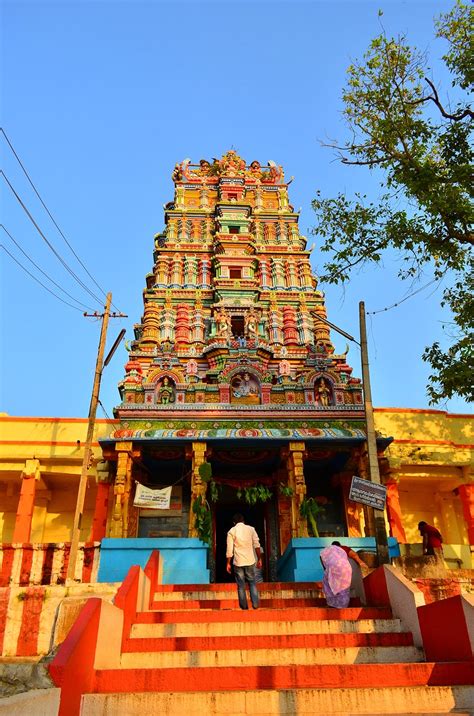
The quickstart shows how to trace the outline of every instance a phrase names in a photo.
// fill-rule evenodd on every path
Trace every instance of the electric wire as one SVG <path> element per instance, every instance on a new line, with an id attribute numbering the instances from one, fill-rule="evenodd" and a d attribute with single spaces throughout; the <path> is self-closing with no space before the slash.
<path id="1" fill-rule="evenodd" d="M 108 414 L 105 408 L 100 400 L 101 399 L 98 399 L 98 403 L 102 410 L 105 416 L 108 420 L 112 420 L 112 419 Z"/>
<path id="2" fill-rule="evenodd" d="M 98 298 L 80 279 L 56 250 L 49 240 L 47 238 L 40 228 L 24 203 L 8 179 L 3 170 L 0 170 L 0 174 L 1 174 L 20 205 L 42 238 L 67 271 L 92 298 L 100 304 L 102 304 L 102 299 Z"/>
<path id="3" fill-rule="evenodd" d="M 98 283 L 77 254 L 58 224 L 44 201 L 38 191 L 29 174 L 17 153 L 12 143 L 5 132 L 4 128 L 0 127 L 0 131 L 3 135 L 7 143 L 36 195 L 56 228 L 67 245 L 75 257 L 89 277 L 105 297 L 106 293 L 104 290 Z M 115 305 L 114 307 L 119 310 Z"/>
<path id="4" fill-rule="evenodd" d="M 23 254 L 33 265 L 36 269 L 52 283 L 70 298 L 84 308 L 89 310 L 93 310 L 88 306 L 77 299 L 69 293 L 59 284 L 53 279 L 39 266 L 35 262 L 24 250 L 2 223 L 0 226 L 9 237 L 11 240 Z"/>
<path id="5" fill-rule="evenodd" d="M 58 296 L 57 294 L 46 286 L 18 261 L 8 250 L 3 244 L 0 244 L 0 248 L 1 248 L 9 255 L 12 260 L 16 263 L 32 278 L 50 293 L 63 303 L 71 307 L 80 312 L 82 312 L 81 309 Z"/>
<path id="6" fill-rule="evenodd" d="M 434 283 L 438 283 L 442 280 L 436 277 L 423 286 L 417 289 L 395 303 L 382 309 L 380 309 L 373 311 L 366 311 L 367 315 L 373 315 L 385 312 L 399 306 L 407 300 L 412 297 L 419 293 Z"/>

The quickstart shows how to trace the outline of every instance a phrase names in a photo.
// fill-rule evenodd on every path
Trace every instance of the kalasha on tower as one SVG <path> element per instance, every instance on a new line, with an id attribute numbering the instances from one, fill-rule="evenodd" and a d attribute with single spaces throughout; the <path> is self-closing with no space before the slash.
<path id="1" fill-rule="evenodd" d="M 311 270 L 305 237 L 299 233 L 298 214 L 290 203 L 283 168 L 270 161 L 264 168 L 257 160 L 248 165 L 234 150 L 220 158 L 193 165 L 188 158 L 173 170 L 174 199 L 165 206 L 165 229 L 155 236 L 153 271 L 146 277 L 143 315 L 130 345 L 125 377 L 119 386 L 122 402 L 114 411 L 120 424 L 102 445 L 105 456 L 116 468 L 110 537 L 179 540 L 200 537 L 210 544 L 211 579 L 224 580 L 225 535 L 234 512 L 242 512 L 259 533 L 264 545 L 267 579 L 278 578 L 278 561 L 293 538 L 313 536 L 316 525 L 320 536 L 359 536 L 369 532 L 363 506 L 347 502 L 351 475 L 364 473 L 363 445 L 365 430 L 361 381 L 353 376 L 345 354 L 336 354 L 325 319 L 324 297 Z M 138 506 L 135 496 L 137 482 L 151 489 L 174 486 L 169 510 L 154 510 Z"/>

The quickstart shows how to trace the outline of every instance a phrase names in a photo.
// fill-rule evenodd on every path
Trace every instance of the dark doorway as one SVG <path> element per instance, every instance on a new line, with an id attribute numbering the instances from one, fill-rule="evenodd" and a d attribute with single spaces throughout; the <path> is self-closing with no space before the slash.
<path id="1" fill-rule="evenodd" d="M 232 333 L 234 337 L 244 336 L 245 331 L 244 318 L 241 316 L 232 316 L 231 321 Z"/>
<path id="2" fill-rule="evenodd" d="M 226 545 L 227 533 L 233 525 L 233 517 L 236 513 L 240 513 L 244 516 L 245 522 L 256 529 L 263 551 L 263 576 L 266 580 L 266 531 L 265 504 L 259 503 L 254 506 L 250 506 L 243 502 L 235 499 L 235 491 L 223 486 L 221 495 L 222 499 L 217 502 L 214 509 L 215 560 L 215 576 L 214 581 L 218 583 L 230 582 L 234 581 L 233 575 L 229 575 L 226 570 Z"/>

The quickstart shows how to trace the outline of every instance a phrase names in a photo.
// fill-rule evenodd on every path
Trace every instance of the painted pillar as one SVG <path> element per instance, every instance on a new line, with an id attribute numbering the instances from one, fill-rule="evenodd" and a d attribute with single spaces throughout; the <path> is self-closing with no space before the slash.
<path id="1" fill-rule="evenodd" d="M 151 301 L 147 301 L 145 305 L 143 324 L 143 333 L 140 342 L 140 348 L 146 350 L 151 350 L 159 341 L 159 337 L 161 306 Z"/>
<path id="2" fill-rule="evenodd" d="M 373 508 L 363 504 L 364 526 L 364 536 L 368 537 L 371 536 L 375 536 L 375 525 L 374 512 Z M 368 457 L 366 447 L 358 456 L 358 464 L 359 476 L 364 479 L 369 479 L 368 468 Z"/>
<path id="3" fill-rule="evenodd" d="M 91 531 L 90 541 L 101 541 L 106 535 L 106 531 L 109 496 L 110 489 L 109 476 L 109 464 L 105 461 L 100 461 L 97 466 L 97 489 L 94 512 Z"/>
<path id="4" fill-rule="evenodd" d="M 200 208 L 202 209 L 206 209 L 209 207 L 208 196 L 208 192 L 206 187 L 203 187 L 200 192 Z"/>
<path id="5" fill-rule="evenodd" d="M 350 486 L 352 479 L 352 475 L 341 475 L 341 485 L 344 508 L 346 519 L 348 537 L 362 537 L 361 518 L 362 506 L 350 500 L 349 499 Z"/>
<path id="6" fill-rule="evenodd" d="M 457 489 L 461 502 L 468 535 L 469 543 L 474 545 L 474 483 L 461 485 Z"/>
<path id="7" fill-rule="evenodd" d="M 260 260 L 260 283 L 261 287 L 266 289 L 268 286 L 268 267 L 267 263 L 265 259 L 261 259 L 263 260 Z"/>
<path id="8" fill-rule="evenodd" d="M 300 507 L 306 495 L 306 487 L 304 477 L 304 465 L 303 461 L 305 448 L 305 442 L 290 442 L 288 446 L 287 457 L 288 484 L 293 490 L 293 496 L 291 502 L 291 527 L 292 537 L 308 537 L 307 523 L 305 518 L 300 515 Z"/>
<path id="9" fill-rule="evenodd" d="M 32 525 L 32 519 L 34 507 L 36 490 L 36 484 L 40 477 L 40 462 L 36 459 L 26 460 L 25 466 L 22 472 L 22 482 L 12 541 L 14 543 L 26 543 L 30 541 Z"/>
<path id="10" fill-rule="evenodd" d="M 395 537 L 402 544 L 408 543 L 403 525 L 403 521 L 399 498 L 398 481 L 391 479 L 386 482 L 387 492 L 387 499 L 386 504 L 389 526 L 390 536 Z"/>
<path id="11" fill-rule="evenodd" d="M 209 284 L 209 260 L 206 258 L 201 258 L 201 277 L 200 288 L 206 288 Z"/>
<path id="12" fill-rule="evenodd" d="M 175 341 L 179 344 L 189 344 L 190 340 L 189 310 L 187 304 L 181 304 L 177 306 L 176 316 Z"/>
<path id="13" fill-rule="evenodd" d="M 97 486 L 97 490 L 95 504 L 90 541 L 100 541 L 106 536 L 106 527 L 108 506 L 109 494 L 109 483 L 99 483 Z"/>
<path id="14" fill-rule="evenodd" d="M 298 280 L 297 275 L 296 266 L 293 260 L 287 261 L 287 279 L 289 288 L 298 288 Z"/>
<path id="15" fill-rule="evenodd" d="M 295 309 L 291 306 L 283 306 L 283 328 L 284 340 L 285 344 L 289 344 L 298 345 L 299 338 L 298 333 L 296 320 Z"/>
<path id="16" fill-rule="evenodd" d="M 124 538 L 128 536 L 128 527 L 129 503 L 132 487 L 132 477 L 133 457 L 140 457 L 140 451 L 133 448 L 132 442 L 116 443 L 115 448 L 118 454 L 117 465 L 117 469 L 114 486 L 114 494 L 113 498 L 114 502 L 112 517 L 112 521 L 110 527 L 110 537 L 119 538 Z"/>
<path id="17" fill-rule="evenodd" d="M 207 445 L 203 442 L 196 443 L 192 443 L 192 466 L 191 489 L 191 504 L 189 516 L 189 526 L 188 537 L 199 537 L 195 525 L 196 517 L 193 511 L 193 505 L 195 500 L 199 497 L 205 497 L 206 491 L 206 484 L 203 482 L 199 473 L 199 468 L 206 460 L 206 451 Z"/>

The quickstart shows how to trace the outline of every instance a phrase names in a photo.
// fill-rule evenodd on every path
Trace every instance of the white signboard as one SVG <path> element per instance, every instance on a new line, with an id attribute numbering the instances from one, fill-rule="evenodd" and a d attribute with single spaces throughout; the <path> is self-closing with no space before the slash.
<path id="1" fill-rule="evenodd" d="M 367 505 L 381 511 L 385 509 L 387 487 L 385 486 L 353 475 L 349 495 L 349 500 Z"/>
<path id="2" fill-rule="evenodd" d="M 149 509 L 164 510 L 168 510 L 170 506 L 170 502 L 172 486 L 161 489 L 151 489 L 144 486 L 139 483 L 136 483 L 136 490 L 133 504 L 137 507 L 141 507 Z"/>

